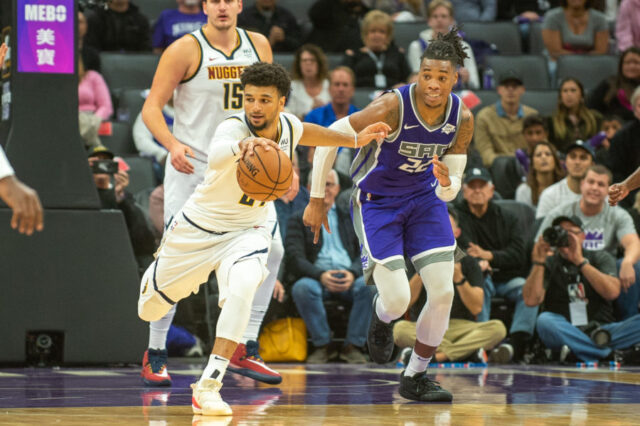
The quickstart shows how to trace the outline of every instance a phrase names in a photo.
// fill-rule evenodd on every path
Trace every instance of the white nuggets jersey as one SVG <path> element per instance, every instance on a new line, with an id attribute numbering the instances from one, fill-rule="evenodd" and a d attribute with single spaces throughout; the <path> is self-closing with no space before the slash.
<path id="1" fill-rule="evenodd" d="M 208 145 L 217 126 L 226 118 L 242 110 L 243 104 L 243 95 L 240 78 L 243 68 L 261 60 L 253 43 L 245 30 L 237 28 L 238 43 L 229 57 L 211 45 L 201 29 L 189 34 L 198 42 L 200 49 L 200 66 L 194 75 L 180 83 L 174 93 L 174 102 L 175 118 L 173 128 L 173 134 L 181 142 L 189 146 L 193 149 L 196 158 L 206 161 L 208 150 Z"/>
<path id="2" fill-rule="evenodd" d="M 192 224 L 208 231 L 219 232 L 230 232 L 264 225 L 268 215 L 267 202 L 255 201 L 243 193 L 237 182 L 236 173 L 239 156 L 237 143 L 246 137 L 255 136 L 247 124 L 244 111 L 226 119 L 219 125 L 211 142 L 208 160 L 208 166 L 204 180 L 196 189 L 183 208 L 182 213 Z M 294 114 L 281 113 L 279 119 L 279 136 L 276 142 L 290 158 L 303 133 L 302 123 Z"/>

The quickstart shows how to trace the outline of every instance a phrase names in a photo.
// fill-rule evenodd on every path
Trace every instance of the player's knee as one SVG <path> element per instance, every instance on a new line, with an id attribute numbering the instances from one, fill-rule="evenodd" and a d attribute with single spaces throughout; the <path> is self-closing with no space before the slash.
<path id="1" fill-rule="evenodd" d="M 229 294 L 244 298 L 249 298 L 249 304 L 250 304 L 257 289 L 267 275 L 266 269 L 258 259 L 253 258 L 234 264 L 229 273 Z"/>
<path id="2" fill-rule="evenodd" d="M 170 304 L 154 296 L 143 301 L 140 301 L 138 305 L 138 315 L 142 320 L 150 322 L 159 320 L 165 316 L 171 309 L 173 305 Z"/>
<path id="3" fill-rule="evenodd" d="M 409 305 L 410 299 L 410 294 L 408 290 L 406 291 L 398 291 L 397 293 L 393 293 L 383 300 L 383 304 L 385 312 L 391 317 L 398 318 L 404 314 L 407 310 Z"/>

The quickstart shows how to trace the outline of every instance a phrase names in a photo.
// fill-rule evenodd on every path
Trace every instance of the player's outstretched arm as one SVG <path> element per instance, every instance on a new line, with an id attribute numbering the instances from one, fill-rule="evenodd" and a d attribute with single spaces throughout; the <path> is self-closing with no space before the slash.
<path id="1" fill-rule="evenodd" d="M 380 142 L 388 135 L 390 128 L 386 123 L 380 121 L 369 125 L 355 135 L 356 136 L 327 128 L 311 123 L 303 123 L 303 134 L 298 144 L 309 146 L 339 146 L 353 148 L 357 148 L 368 144 L 374 140 Z"/>
<path id="2" fill-rule="evenodd" d="M 610 186 L 608 193 L 609 198 L 608 200 L 610 205 L 613 206 L 617 205 L 617 203 L 621 201 L 628 195 L 630 191 L 640 188 L 640 167 L 628 177 L 624 181 L 620 183 L 616 183 Z"/>
<path id="3" fill-rule="evenodd" d="M 189 147 L 183 144 L 174 137 L 168 127 L 162 114 L 162 110 L 171 97 L 176 87 L 184 80 L 192 76 L 198 69 L 200 49 L 196 40 L 190 35 L 185 35 L 167 48 L 161 57 L 153 80 L 150 92 L 143 106 L 142 117 L 145 124 L 154 136 L 171 154 L 171 163 L 176 170 L 189 174 L 193 173 L 194 167 L 185 156 L 194 156 L 193 151 Z"/>

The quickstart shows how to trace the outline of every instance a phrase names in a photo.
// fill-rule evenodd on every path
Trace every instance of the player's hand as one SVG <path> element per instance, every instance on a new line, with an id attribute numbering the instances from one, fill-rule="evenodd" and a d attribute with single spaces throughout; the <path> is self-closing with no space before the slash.
<path id="1" fill-rule="evenodd" d="M 279 280 L 276 280 L 273 293 L 273 299 L 274 299 L 281 303 L 283 302 L 285 294 L 285 290 L 283 285 L 282 284 Z"/>
<path id="2" fill-rule="evenodd" d="M 266 152 L 271 149 L 279 150 L 280 148 L 278 144 L 271 140 L 266 138 L 256 137 L 248 137 L 239 142 L 240 152 L 241 158 L 246 159 L 254 155 L 254 149 L 258 146 L 262 146 Z"/>
<path id="3" fill-rule="evenodd" d="M 8 45 L 7 47 L 6 43 L 2 43 L 2 45 L 0 45 L 0 68 L 3 66 L 6 55 L 8 51 Z"/>
<path id="4" fill-rule="evenodd" d="M 194 158 L 196 157 L 190 147 L 186 145 L 179 142 L 176 142 L 169 151 L 170 153 L 172 166 L 178 171 L 182 173 L 189 174 L 193 174 L 195 169 L 193 165 L 187 158 L 187 156 Z"/>
<path id="5" fill-rule="evenodd" d="M 0 198 L 11 208 L 13 213 L 11 221 L 11 227 L 18 230 L 21 234 L 31 235 L 34 230 L 41 231 L 43 228 L 43 213 L 41 204 L 37 193 L 14 176 L 8 176 L 0 180 Z"/>
<path id="6" fill-rule="evenodd" d="M 284 202 L 288 204 L 288 203 L 293 201 L 297 195 L 299 191 L 300 187 L 299 182 L 299 178 L 298 174 L 294 171 L 293 173 L 293 177 L 291 186 L 287 192 L 281 197 L 279 198 Z"/>
<path id="7" fill-rule="evenodd" d="M 611 185 L 608 191 L 608 201 L 611 206 L 615 206 L 619 202 L 623 200 L 629 193 L 629 190 L 626 185 L 619 183 Z"/>
<path id="8" fill-rule="evenodd" d="M 635 270 L 633 264 L 624 260 L 623 259 L 620 266 L 619 277 L 621 284 L 622 290 L 626 293 L 631 286 L 635 284 L 636 279 Z"/>
<path id="9" fill-rule="evenodd" d="M 378 122 L 365 127 L 362 131 L 358 133 L 357 138 L 357 147 L 361 147 L 366 145 L 375 140 L 378 142 L 382 142 L 388 135 L 392 128 L 387 124 L 383 122 Z"/>
<path id="10" fill-rule="evenodd" d="M 304 225 L 311 228 L 311 230 L 314 234 L 314 244 L 318 243 L 322 225 L 329 233 L 331 232 L 324 204 L 324 198 L 314 198 L 312 197 L 304 211 L 303 216 L 303 221 Z"/>
<path id="11" fill-rule="evenodd" d="M 446 164 L 440 161 L 437 155 L 434 155 L 432 162 L 433 166 L 433 174 L 437 179 L 441 187 L 447 187 L 451 185 L 451 182 L 449 176 L 449 170 Z"/>

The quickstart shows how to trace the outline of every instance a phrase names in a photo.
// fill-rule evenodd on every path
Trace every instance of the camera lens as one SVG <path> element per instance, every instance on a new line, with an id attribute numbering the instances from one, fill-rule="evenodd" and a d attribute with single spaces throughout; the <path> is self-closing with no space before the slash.
<path id="1" fill-rule="evenodd" d="M 36 341 L 36 346 L 42 349 L 47 349 L 51 347 L 52 345 L 52 340 L 50 336 L 45 334 L 41 334 L 37 336 Z"/>

